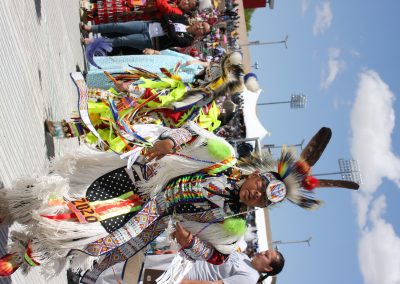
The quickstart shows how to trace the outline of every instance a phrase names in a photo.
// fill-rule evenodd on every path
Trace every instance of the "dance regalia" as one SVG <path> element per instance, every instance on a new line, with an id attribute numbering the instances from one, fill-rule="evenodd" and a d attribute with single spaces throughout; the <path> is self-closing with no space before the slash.
<path id="1" fill-rule="evenodd" d="M 60 136 L 64 135 L 68 137 L 84 136 L 87 143 L 96 145 L 101 149 L 110 149 L 118 154 L 133 150 L 138 143 L 142 145 L 152 141 L 154 135 L 150 132 L 143 131 L 137 129 L 137 124 L 150 124 L 161 125 L 177 129 L 189 121 L 195 121 L 204 128 L 212 130 L 219 126 L 219 111 L 211 95 L 205 90 L 200 90 L 196 92 L 187 92 L 191 86 L 173 78 L 164 78 L 156 82 L 142 78 L 146 83 L 135 86 L 132 93 L 126 94 L 96 89 L 88 89 L 83 78 L 80 73 L 73 73 L 72 77 L 78 88 L 80 99 L 80 113 L 72 116 L 70 122 L 54 123 Z M 82 119 L 82 115 L 88 119 Z"/>
<path id="2" fill-rule="evenodd" d="M 324 150 L 331 136 L 330 128 L 322 128 L 311 140 L 303 150 L 300 158 L 296 158 L 293 151 L 283 148 L 280 159 L 275 163 L 268 154 L 255 155 L 240 163 L 240 171 L 235 167 L 234 149 L 224 140 L 190 122 L 185 128 L 171 129 L 155 125 L 136 125 L 137 134 L 141 136 L 146 133 L 161 139 L 171 139 L 177 152 L 150 164 L 140 163 L 140 159 L 131 159 L 137 163 L 131 166 L 112 153 L 91 150 L 87 152 L 79 151 L 54 161 L 50 168 L 51 175 L 17 179 L 12 188 L 3 190 L 0 195 L 0 218 L 7 223 L 21 223 L 23 227 L 14 226 L 11 230 L 9 253 L 0 259 L 0 275 L 8 276 L 20 267 L 25 272 L 34 266 L 40 266 L 41 272 L 49 278 L 60 272 L 67 263 L 74 269 L 88 270 L 81 281 L 85 283 L 94 283 L 101 272 L 118 262 L 125 260 L 133 256 L 166 229 L 170 217 L 181 222 L 183 227 L 190 231 L 194 237 L 188 246 L 183 247 L 185 255 L 193 259 L 202 259 L 218 265 L 233 251 L 240 236 L 225 226 L 233 215 L 246 213 L 246 207 L 239 199 L 239 193 L 244 181 L 241 171 L 246 171 L 266 183 L 257 190 L 265 190 L 265 206 L 269 206 L 287 199 L 305 209 L 316 209 L 321 205 L 321 201 L 314 199 L 310 190 L 316 187 L 339 187 L 358 189 L 358 184 L 348 181 L 318 180 L 311 176 L 311 166 L 315 164 Z M 131 152 L 133 158 L 138 153 Z"/>
<path id="3" fill-rule="evenodd" d="M 115 76 L 126 73 L 126 70 L 130 70 L 134 67 L 138 66 L 143 69 L 159 76 L 164 76 L 160 68 L 160 62 L 164 68 L 168 70 L 173 70 L 180 62 L 179 75 L 184 83 L 190 83 L 194 81 L 194 77 L 201 71 L 203 70 L 203 66 L 196 64 L 185 65 L 186 62 L 194 60 L 194 58 L 188 55 L 170 50 L 162 50 L 159 55 L 144 55 L 118 56 L 106 57 L 108 56 L 95 57 L 96 64 L 102 68 L 101 70 L 89 64 L 89 69 L 85 78 L 87 85 L 91 88 L 97 88 L 106 90 L 114 86 L 113 85 L 112 81 L 104 75 L 104 70 Z"/>
<path id="4" fill-rule="evenodd" d="M 171 130 L 163 127 L 157 127 L 162 139 L 169 138 L 181 149 L 177 155 L 168 156 L 150 165 L 135 164 L 129 169 L 125 167 L 117 155 L 104 152 L 85 152 L 79 151 L 72 155 L 67 155 L 52 163 L 50 175 L 33 178 L 22 178 L 16 181 L 12 189 L 3 190 L 0 202 L 2 219 L 6 222 L 18 222 L 25 226 L 23 231 L 11 231 L 9 254 L 0 260 L 0 274 L 6 277 L 20 267 L 27 272 L 32 266 L 39 266 L 44 276 L 51 277 L 60 272 L 70 258 L 72 268 L 85 270 L 91 268 L 94 261 L 98 262 L 84 275 L 83 283 L 94 283 L 100 273 L 111 265 L 129 258 L 137 253 L 166 229 L 171 215 L 196 236 L 184 251 L 190 258 L 207 260 L 215 264 L 222 263 L 228 254 L 235 249 L 235 243 L 241 237 L 224 231 L 222 224 L 225 218 L 244 210 L 238 198 L 238 191 L 241 183 L 240 176 L 228 169 L 235 163 L 234 151 L 228 143 L 192 124 L 184 128 Z"/>
<path id="5" fill-rule="evenodd" d="M 88 105 L 88 118 L 84 123 L 79 115 L 74 115 L 70 122 L 55 123 L 56 131 L 60 136 L 73 137 L 86 135 L 86 141 L 90 144 L 94 144 L 103 149 L 110 149 L 118 153 L 130 152 L 134 146 L 131 142 L 137 142 L 134 125 L 142 123 L 163 125 L 172 128 L 178 128 L 190 121 L 194 121 L 206 130 L 213 131 L 221 125 L 219 117 L 221 107 L 216 99 L 219 94 L 223 94 L 227 97 L 241 90 L 243 86 L 241 76 L 241 68 L 229 61 L 231 57 L 227 57 L 222 63 L 219 68 L 219 72 L 211 72 L 205 79 L 204 87 L 194 88 L 189 84 L 182 82 L 175 73 L 164 69 L 165 76 L 161 78 L 140 68 L 139 75 L 128 75 L 128 79 L 141 79 L 136 83 L 132 84 L 128 94 L 121 94 L 114 91 L 108 91 L 97 89 L 88 89 L 80 73 L 73 73 L 72 77 L 79 90 L 80 102 L 89 100 Z M 145 134 L 139 142 L 146 142 L 149 135 Z M 150 79 L 143 78 L 142 74 Z M 81 114 L 83 109 L 79 106 Z M 211 70 L 217 70 L 214 66 Z"/>

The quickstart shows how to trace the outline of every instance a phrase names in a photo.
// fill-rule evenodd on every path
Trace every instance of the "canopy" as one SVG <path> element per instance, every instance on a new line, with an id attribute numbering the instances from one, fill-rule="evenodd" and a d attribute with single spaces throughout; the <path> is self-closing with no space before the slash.
<path id="1" fill-rule="evenodd" d="M 246 128 L 246 138 L 258 138 L 261 140 L 267 135 L 269 135 L 269 133 L 264 127 L 260 121 L 257 115 L 256 109 L 257 105 L 257 101 L 259 97 L 262 90 L 260 88 L 257 92 L 253 92 L 246 90 L 241 94 L 243 99 L 243 111 L 244 121 Z"/>

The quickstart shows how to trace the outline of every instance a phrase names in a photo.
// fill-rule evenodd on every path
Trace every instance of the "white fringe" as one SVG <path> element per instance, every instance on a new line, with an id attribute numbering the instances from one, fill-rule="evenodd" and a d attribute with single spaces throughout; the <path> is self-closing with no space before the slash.
<path id="1" fill-rule="evenodd" d="M 92 269 L 95 263 L 96 262 L 100 263 L 104 257 L 105 256 L 95 257 L 76 251 L 75 251 L 69 256 L 71 260 L 69 264 L 69 268 L 71 268 L 73 272 L 77 272 L 77 273 L 91 269 Z"/>
<path id="2" fill-rule="evenodd" d="M 30 177 L 20 178 L 15 181 L 12 188 L 3 190 L 2 194 L 0 194 L 0 215 L 7 223 L 11 224 L 14 222 L 18 222 L 27 225 L 31 225 L 35 223 L 32 217 L 32 212 L 47 207 L 47 202 L 50 195 L 64 196 L 68 193 L 69 187 L 68 180 L 57 175 L 47 175 L 49 176 L 35 177 Z"/>
<path id="3" fill-rule="evenodd" d="M 22 271 L 26 273 L 32 268 L 22 260 L 28 243 L 32 240 L 32 258 L 40 263 L 40 271 L 46 279 L 52 278 L 61 272 L 69 262 L 72 257 L 67 255 L 71 249 L 81 249 L 89 243 L 108 235 L 108 234 L 99 222 L 95 223 L 83 224 L 65 220 L 52 220 L 40 216 L 68 212 L 67 205 L 55 206 L 48 206 L 49 196 L 56 196 L 62 199 L 78 198 L 84 196 L 87 189 L 94 180 L 104 174 L 119 167 L 124 166 L 125 162 L 119 159 L 118 155 L 96 151 L 86 148 L 66 155 L 53 161 L 50 168 L 53 173 L 40 177 L 18 178 L 12 188 L 4 190 L 0 196 L 0 216 L 11 223 L 16 222 L 10 229 L 10 251 L 16 253 L 16 258 L 21 265 Z M 76 270 L 80 268 L 91 268 L 96 258 L 78 252 L 73 255 L 72 267 Z"/>
<path id="4" fill-rule="evenodd" d="M 198 161 L 175 155 L 168 155 L 154 163 L 156 172 L 149 180 L 141 182 L 137 182 L 137 184 L 139 191 L 152 197 L 159 193 L 170 180 L 176 177 L 183 175 L 191 174 L 213 165 L 209 163 Z M 232 146 L 223 139 L 203 129 L 191 121 L 189 125 L 191 129 L 197 133 L 200 136 L 188 146 L 181 151 L 179 153 L 201 160 L 217 163 L 221 161 L 210 155 L 207 148 L 207 139 L 218 139 L 229 148 L 232 156 L 235 156 L 235 152 Z"/>
<path id="5" fill-rule="evenodd" d="M 182 221 L 182 226 L 193 234 L 198 236 L 201 240 L 209 243 L 216 249 L 220 252 L 224 254 L 230 254 L 235 251 L 238 247 L 237 243 L 243 236 L 235 236 L 228 233 L 224 229 L 222 224 L 217 223 L 209 225 L 206 229 L 202 229 L 208 224 L 191 221 Z"/>
<path id="6" fill-rule="evenodd" d="M 183 279 L 185 275 L 189 272 L 193 265 L 193 261 L 189 260 L 183 253 L 177 253 L 169 267 L 160 277 L 156 279 L 157 284 L 180 284 Z"/>
<path id="7" fill-rule="evenodd" d="M 44 249 L 55 250 L 59 249 L 62 250 L 78 249 L 83 247 L 87 244 L 109 235 L 100 222 L 82 224 L 77 222 L 65 221 L 58 221 L 40 217 L 41 216 L 36 216 L 38 223 L 35 230 L 35 238 L 41 241 L 41 245 Z"/>
<path id="8" fill-rule="evenodd" d="M 95 179 L 107 173 L 120 167 L 126 166 L 126 161 L 120 159 L 119 156 L 114 153 L 105 152 L 92 149 L 86 146 L 81 148 L 74 152 L 66 154 L 53 160 L 50 169 L 55 173 L 61 176 L 69 179 L 69 194 L 74 197 L 83 197 L 88 187 L 93 183 Z"/>
<path id="9" fill-rule="evenodd" d="M 38 222 L 35 226 L 25 226 L 16 224 L 11 227 L 10 240 L 9 248 L 11 253 L 16 253 L 15 258 L 20 265 L 21 263 L 21 269 L 24 273 L 28 273 L 31 268 L 23 259 L 28 242 L 32 241 L 32 258 L 36 261 L 40 263 L 39 269 L 41 274 L 47 279 L 53 278 L 64 270 L 65 266 L 69 266 L 71 260 L 71 267 L 76 271 L 80 269 L 88 269 L 92 267 L 95 260 L 100 258 L 90 256 L 78 251 L 71 255 L 67 256 L 71 249 L 83 249 L 85 245 L 109 234 L 103 228 L 100 223 L 80 224 L 75 222 L 50 220 L 35 214 L 35 217 Z"/>

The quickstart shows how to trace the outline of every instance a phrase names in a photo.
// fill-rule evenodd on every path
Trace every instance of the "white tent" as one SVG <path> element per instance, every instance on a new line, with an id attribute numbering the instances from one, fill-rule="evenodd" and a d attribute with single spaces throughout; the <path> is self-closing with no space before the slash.
<path id="1" fill-rule="evenodd" d="M 260 121 L 257 115 L 256 109 L 257 105 L 257 101 L 259 97 L 262 90 L 260 88 L 257 92 L 253 92 L 246 90 L 241 94 L 244 101 L 243 104 L 243 109 L 244 121 L 246 128 L 246 138 L 259 138 L 260 141 L 267 135 L 269 135 L 269 133 L 264 127 Z"/>

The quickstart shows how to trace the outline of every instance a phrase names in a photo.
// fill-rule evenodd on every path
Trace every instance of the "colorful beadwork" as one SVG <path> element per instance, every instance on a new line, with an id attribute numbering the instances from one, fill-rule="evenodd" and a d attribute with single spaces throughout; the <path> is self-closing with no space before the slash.
<path id="1" fill-rule="evenodd" d="M 190 248 L 184 249 L 184 251 L 188 256 L 194 260 L 206 260 L 210 258 L 213 253 L 214 249 L 211 245 L 205 242 L 201 241 L 198 237 L 194 236 L 193 238 L 192 245 Z"/>
<path id="2" fill-rule="evenodd" d="M 168 208 L 169 208 L 178 204 L 186 203 L 190 203 L 192 204 L 197 202 L 201 202 L 205 200 L 201 188 L 202 188 L 201 183 L 204 179 L 205 176 L 202 174 L 196 174 L 194 175 L 184 176 L 176 179 L 166 185 L 165 196 Z"/>
<path id="3" fill-rule="evenodd" d="M 157 195 L 142 207 L 140 211 L 122 227 L 107 236 L 92 243 L 86 246 L 84 250 L 87 254 L 94 256 L 102 255 L 106 253 L 119 247 L 127 242 L 131 239 L 136 237 L 141 234 L 150 226 L 154 223 L 157 223 L 157 219 L 163 214 L 165 213 L 165 202 L 164 197 Z"/>

